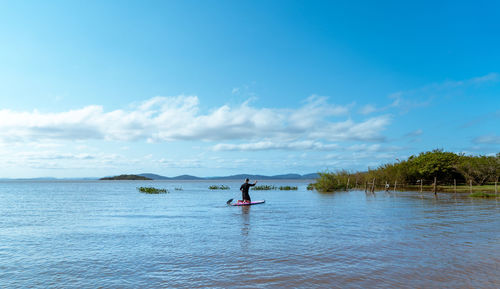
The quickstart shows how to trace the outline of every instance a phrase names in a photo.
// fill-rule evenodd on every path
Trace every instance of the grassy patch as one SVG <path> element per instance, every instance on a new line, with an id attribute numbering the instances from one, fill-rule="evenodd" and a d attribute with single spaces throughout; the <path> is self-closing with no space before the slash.
<path id="1" fill-rule="evenodd" d="M 168 193 L 170 192 L 166 189 L 160 189 L 152 187 L 139 187 L 137 188 L 139 192 L 149 194 L 163 194 Z"/>
<path id="2" fill-rule="evenodd" d="M 220 186 L 216 185 L 212 185 L 208 187 L 211 190 L 229 190 L 230 188 L 229 186 L 221 185 Z"/>
<path id="3" fill-rule="evenodd" d="M 487 192 L 495 192 L 495 186 L 493 185 L 486 185 L 478 186 L 474 185 L 473 187 L 472 185 L 472 191 L 475 192 L 482 192 L 480 191 Z M 457 185 L 456 188 L 457 192 L 468 192 L 471 190 L 470 186 L 466 185 Z M 453 192 L 454 190 L 454 186 L 450 185 L 452 186 L 439 186 L 439 189 L 443 191 L 449 192 Z"/>
<path id="4" fill-rule="evenodd" d="M 281 186 L 280 185 L 279 190 L 288 190 L 286 191 L 291 190 L 298 190 L 298 187 L 296 186 Z"/>
<path id="5" fill-rule="evenodd" d="M 258 185 L 260 186 L 256 186 L 252 187 L 252 190 L 276 190 L 277 188 L 276 186 L 272 185 L 273 186 L 267 185 Z"/>
<path id="6" fill-rule="evenodd" d="M 470 193 L 469 197 L 476 198 L 494 198 L 498 196 L 495 194 L 491 194 L 484 192 L 475 192 L 471 194 Z"/>
<path id="7" fill-rule="evenodd" d="M 315 188 L 314 184 L 313 183 L 310 183 L 309 185 L 308 183 L 307 190 L 314 190 Z"/>

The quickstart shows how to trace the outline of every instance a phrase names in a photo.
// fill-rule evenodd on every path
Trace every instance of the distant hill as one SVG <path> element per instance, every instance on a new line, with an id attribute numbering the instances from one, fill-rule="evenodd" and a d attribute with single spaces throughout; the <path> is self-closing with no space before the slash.
<path id="1" fill-rule="evenodd" d="M 302 175 L 302 179 L 315 179 L 319 178 L 319 174 L 317 173 L 310 173 L 312 174 L 308 174 Z"/>
<path id="2" fill-rule="evenodd" d="M 152 179 L 153 180 L 202 180 L 205 178 L 202 178 L 190 175 L 182 175 L 174 177 L 168 177 L 150 173 L 143 173 L 137 175 L 145 177 Z"/>
<path id="3" fill-rule="evenodd" d="M 227 176 L 205 177 L 200 177 L 189 175 L 181 175 L 174 177 L 168 177 L 151 173 L 142 173 L 138 174 L 127 174 L 116 176 L 112 176 L 100 178 L 54 178 L 50 177 L 36 178 L 20 178 L 16 179 L 4 178 L 0 178 L 0 180 L 6 181 L 7 180 L 30 180 L 39 181 L 44 180 L 48 181 L 65 180 L 243 180 L 246 178 L 253 180 L 281 180 L 314 179 L 319 177 L 318 173 L 304 174 L 306 175 L 294 174 L 285 174 L 268 176 L 264 175 L 240 174 Z"/>
<path id="4" fill-rule="evenodd" d="M 268 176 L 264 175 L 242 174 L 233 175 L 227 176 L 203 177 L 199 177 L 190 175 L 181 175 L 174 177 L 168 177 L 150 173 L 142 173 L 137 175 L 149 178 L 155 180 L 244 180 L 245 178 L 249 178 L 253 180 L 278 180 L 301 179 L 315 179 L 319 177 L 317 173 L 307 174 L 303 175 L 297 174 L 287 174 Z"/>
<path id="5" fill-rule="evenodd" d="M 318 174 L 314 173 L 312 174 L 301 175 L 299 174 L 290 174 L 276 175 L 270 176 L 260 175 L 244 174 L 240 174 L 228 176 L 224 176 L 205 178 L 208 179 L 232 180 L 241 180 L 247 178 L 251 179 L 252 180 L 278 180 L 299 179 L 313 179 L 318 178 Z"/>
<path id="6" fill-rule="evenodd" d="M 171 178 L 155 174 L 149 173 L 142 173 L 137 175 L 140 176 L 148 178 L 154 180 L 170 180 Z"/>
<path id="7" fill-rule="evenodd" d="M 202 180 L 205 178 L 195 177 L 197 176 L 185 175 L 179 175 L 181 176 L 177 176 L 170 179 L 175 180 Z"/>
<path id="8" fill-rule="evenodd" d="M 153 180 L 150 178 L 138 175 L 128 175 L 124 174 L 124 175 L 115 176 L 111 177 L 106 177 L 99 179 L 102 180 Z"/>

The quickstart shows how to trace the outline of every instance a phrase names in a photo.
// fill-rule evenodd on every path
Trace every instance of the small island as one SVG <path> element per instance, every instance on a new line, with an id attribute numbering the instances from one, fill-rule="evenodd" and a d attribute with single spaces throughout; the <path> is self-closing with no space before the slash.
<path id="1" fill-rule="evenodd" d="M 129 174 L 124 174 L 122 175 L 110 177 L 105 177 L 98 179 L 101 180 L 153 180 L 150 178 L 146 177 L 137 175 Z"/>

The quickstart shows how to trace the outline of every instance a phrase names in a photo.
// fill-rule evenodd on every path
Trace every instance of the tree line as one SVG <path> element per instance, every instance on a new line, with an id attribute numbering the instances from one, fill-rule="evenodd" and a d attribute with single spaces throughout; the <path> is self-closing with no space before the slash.
<path id="1" fill-rule="evenodd" d="M 437 149 L 431 151 L 423 152 L 418 155 L 412 155 L 406 160 L 399 161 L 392 163 L 384 164 L 374 169 L 369 168 L 367 171 L 357 172 L 352 172 L 345 170 L 341 170 L 334 172 L 321 172 L 314 186 L 317 190 L 326 192 L 372 183 L 374 179 L 376 185 L 393 184 L 397 183 L 403 186 L 413 185 L 417 185 L 421 183 L 429 184 L 436 179 L 440 185 L 463 184 L 472 182 L 475 185 L 484 185 L 488 183 L 497 181 L 500 174 L 500 152 L 493 156 L 476 156 L 447 152 Z"/>

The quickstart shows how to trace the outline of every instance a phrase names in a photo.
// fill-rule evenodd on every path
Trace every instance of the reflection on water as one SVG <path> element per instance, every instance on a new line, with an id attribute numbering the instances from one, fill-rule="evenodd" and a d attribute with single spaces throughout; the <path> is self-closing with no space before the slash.
<path id="1" fill-rule="evenodd" d="M 241 237 L 242 235 L 241 242 L 241 251 L 244 252 L 248 252 L 249 248 L 250 248 L 249 243 L 249 236 L 251 228 L 250 220 L 250 216 L 251 206 L 242 206 L 241 209 L 241 220 L 242 218 L 241 227 Z"/>
<path id="2" fill-rule="evenodd" d="M 151 182 L 88 182 L 0 182 L 0 284 L 4 287 L 73 288 L 77 287 L 162 288 L 246 288 L 264 287 L 277 288 L 500 288 L 500 209 L 498 200 L 471 199 L 461 194 L 439 194 L 438 198 L 427 192 L 378 192 L 371 194 L 358 191 L 322 194 L 305 190 L 307 182 L 270 182 L 269 185 L 297 185 L 299 191 L 254 191 L 251 196 L 267 201 L 262 206 L 228 207 L 224 202 L 237 192 L 215 192 L 207 190 L 211 182 L 155 182 L 153 186 L 171 189 L 171 194 L 147 195 L 136 193 L 137 186 L 151 186 Z M 228 183 L 230 187 L 239 187 L 239 183 Z M 173 190 L 182 185 L 183 191 Z"/>

